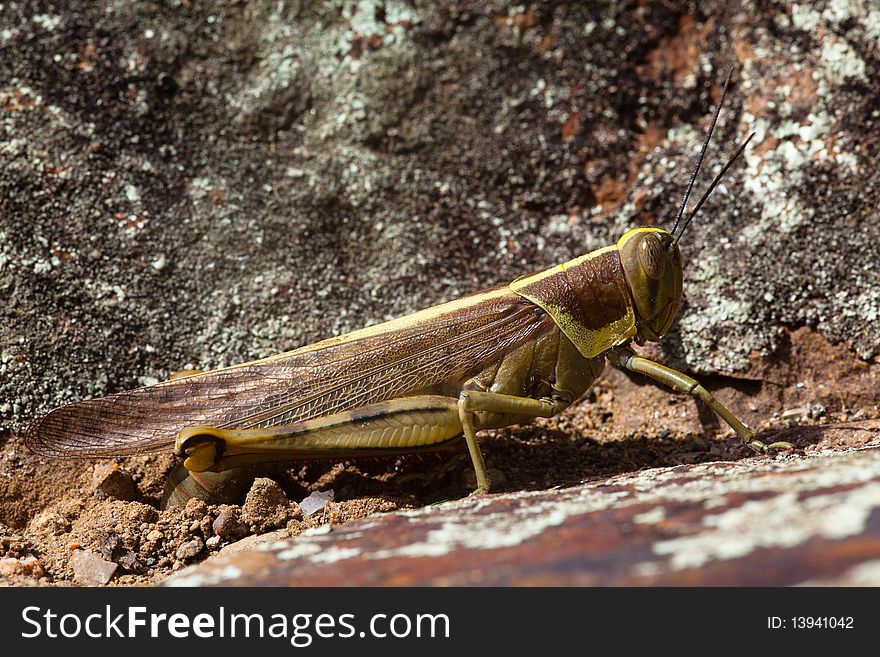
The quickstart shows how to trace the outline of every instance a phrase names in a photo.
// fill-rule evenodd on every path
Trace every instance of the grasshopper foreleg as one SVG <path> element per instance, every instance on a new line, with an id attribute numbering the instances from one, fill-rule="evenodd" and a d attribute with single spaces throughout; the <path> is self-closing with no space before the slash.
<path id="1" fill-rule="evenodd" d="M 552 417 L 568 405 L 568 401 L 544 399 L 541 400 L 491 392 L 465 390 L 459 396 L 459 416 L 476 475 L 477 487 L 473 494 L 482 494 L 489 491 L 490 482 L 484 460 L 476 440 L 476 432 L 474 426 L 474 412 L 498 413 L 525 416 L 529 418 L 540 417 Z"/>
<path id="2" fill-rule="evenodd" d="M 769 445 L 758 439 L 752 431 L 724 406 L 704 387 L 690 376 L 658 363 L 638 356 L 628 348 L 616 348 L 607 353 L 611 362 L 619 367 L 646 375 L 678 392 L 687 393 L 702 400 L 734 430 L 743 443 L 759 454 L 779 450 L 793 450 L 794 446 L 786 442 L 775 442 Z"/>

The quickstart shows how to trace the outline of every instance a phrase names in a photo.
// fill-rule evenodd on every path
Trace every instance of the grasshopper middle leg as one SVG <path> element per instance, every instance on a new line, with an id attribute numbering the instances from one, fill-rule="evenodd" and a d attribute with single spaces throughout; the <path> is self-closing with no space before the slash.
<path id="1" fill-rule="evenodd" d="M 631 371 L 644 374 L 676 391 L 693 395 L 703 401 L 734 430 L 743 443 L 758 453 L 767 453 L 771 451 L 792 450 L 794 446 L 786 442 L 777 442 L 767 444 L 757 438 L 754 433 L 697 381 L 688 375 L 650 360 L 639 357 L 630 349 L 618 348 L 609 352 L 609 359 L 616 365 Z"/>
<path id="2" fill-rule="evenodd" d="M 509 415 L 521 415 L 529 419 L 537 417 L 553 417 L 568 405 L 568 401 L 544 399 L 542 400 L 497 393 L 465 390 L 461 393 L 458 406 L 460 420 L 477 478 L 477 487 L 473 494 L 481 494 L 489 491 L 490 482 L 483 458 L 477 442 L 474 421 L 474 412 L 498 413 Z"/>

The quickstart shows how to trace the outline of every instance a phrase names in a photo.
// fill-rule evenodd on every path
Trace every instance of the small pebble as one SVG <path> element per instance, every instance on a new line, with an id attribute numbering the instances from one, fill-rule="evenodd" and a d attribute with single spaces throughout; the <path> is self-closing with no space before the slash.
<path id="1" fill-rule="evenodd" d="M 10 577 L 17 575 L 38 578 L 42 577 L 44 573 L 42 566 L 37 558 L 32 555 L 17 559 L 12 557 L 0 559 L 0 575 Z"/>
<path id="2" fill-rule="evenodd" d="M 125 570 L 132 573 L 141 574 L 145 572 L 145 567 L 131 550 L 127 550 L 114 560 L 116 563 Z"/>
<path id="3" fill-rule="evenodd" d="M 245 507 L 249 504 L 253 507 L 255 506 L 270 507 L 288 504 L 289 501 L 286 495 L 279 485 L 273 479 L 263 478 L 255 479 L 249 492 L 246 498 Z"/>
<path id="4" fill-rule="evenodd" d="M 64 533 L 70 530 L 70 523 L 58 513 L 53 511 L 43 511 L 36 516 L 30 523 L 29 528 L 32 531 L 51 534 L 56 536 Z"/>
<path id="5" fill-rule="evenodd" d="M 195 537 L 194 538 L 182 544 L 175 552 L 175 557 L 181 561 L 187 561 L 196 557 L 202 550 L 204 546 L 204 543 L 201 538 Z"/>
<path id="6" fill-rule="evenodd" d="M 107 584 L 117 569 L 117 564 L 107 561 L 92 551 L 78 549 L 73 551 L 69 561 L 76 582 L 86 586 L 97 586 Z"/>
<path id="7" fill-rule="evenodd" d="M 185 514 L 187 518 L 199 520 L 207 513 L 207 504 L 202 500 L 196 498 L 192 498 L 187 501 L 185 508 Z"/>
<path id="8" fill-rule="evenodd" d="M 115 531 L 107 531 L 102 534 L 99 540 L 100 545 L 99 546 L 100 553 L 108 560 L 113 560 L 113 555 L 120 547 L 120 537 Z"/>
<path id="9" fill-rule="evenodd" d="M 130 474 L 121 469 L 115 464 L 101 464 L 95 468 L 92 479 L 92 485 L 95 496 L 101 498 L 113 498 L 125 501 L 134 501 L 137 496 L 137 488 Z"/>
<path id="10" fill-rule="evenodd" d="M 24 573 L 36 578 L 40 578 L 44 576 L 44 569 L 38 559 L 32 555 L 27 556 L 22 558 L 20 562 Z"/>
<path id="11" fill-rule="evenodd" d="M 784 419 L 797 418 L 805 416 L 809 414 L 809 408 L 805 407 L 798 407 L 796 408 L 783 410 L 781 417 Z"/>
<path id="12" fill-rule="evenodd" d="M 327 491 L 314 491 L 306 498 L 300 502 L 300 508 L 305 517 L 310 516 L 319 511 L 323 510 L 327 503 L 334 499 L 334 491 L 331 489 Z"/>
<path id="13" fill-rule="evenodd" d="M 249 532 L 248 526 L 242 521 L 240 512 L 236 508 L 222 510 L 212 524 L 212 531 L 219 538 L 229 541 L 235 541 L 245 537 Z"/>
<path id="14" fill-rule="evenodd" d="M 269 478 L 256 478 L 247 496 L 245 503 L 242 508 L 242 520 L 249 525 L 253 532 L 260 533 L 285 526 L 290 519 L 297 517 L 301 513 L 299 507 L 291 502 L 278 484 Z"/>

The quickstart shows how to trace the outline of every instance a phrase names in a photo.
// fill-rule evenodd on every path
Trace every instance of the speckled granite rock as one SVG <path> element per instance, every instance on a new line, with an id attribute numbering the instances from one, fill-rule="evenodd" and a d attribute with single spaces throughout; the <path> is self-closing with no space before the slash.
<path id="1" fill-rule="evenodd" d="M 757 132 L 746 158 L 684 241 L 687 302 L 663 349 L 672 361 L 699 372 L 746 370 L 750 353 L 777 355 L 785 346 L 785 327 L 808 325 L 867 359 L 880 352 L 880 222 L 874 221 L 880 201 L 880 119 L 877 115 L 878 12 L 857 1 L 793 4 L 783 11 L 773 3 L 745 2 L 735 11 L 725 2 L 645 4 L 535 2 L 525 12 L 508 3 L 367 1 L 213 3 L 88 1 L 66 2 L 64 12 L 44 12 L 31 2 L 3 2 L 0 65 L 2 120 L 0 288 L 8 301 L 0 326 L 0 423 L 13 428 L 63 402 L 163 379 L 178 369 L 229 365 L 412 311 L 609 244 L 634 224 L 667 222 L 687 179 L 692 158 L 728 67 L 735 68 L 735 85 L 709 160 L 719 162 L 746 131 Z"/>
<path id="2" fill-rule="evenodd" d="M 377 585 L 711 585 L 880 584 L 880 423 L 875 421 L 809 431 L 835 432 L 850 441 L 856 433 L 871 441 L 870 447 L 844 452 L 821 451 L 805 457 L 759 458 L 643 471 L 563 489 L 465 499 L 411 512 L 396 512 L 326 530 L 312 530 L 301 536 L 226 557 L 216 557 L 170 578 L 169 585 L 288 585 L 292 586 Z"/>

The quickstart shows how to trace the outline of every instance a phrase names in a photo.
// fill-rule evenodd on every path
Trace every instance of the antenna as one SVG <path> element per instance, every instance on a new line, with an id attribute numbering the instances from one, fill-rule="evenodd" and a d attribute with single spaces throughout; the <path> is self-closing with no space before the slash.
<path id="1" fill-rule="evenodd" d="M 733 68 L 731 68 L 724 84 L 723 91 L 709 127 L 684 196 L 678 210 L 674 224 L 670 232 L 674 236 L 684 213 L 688 200 L 701 167 L 704 156 L 713 133 L 728 89 L 731 77 L 733 72 Z M 675 239 L 676 243 L 680 236 L 680 234 Z"/>
<path id="2" fill-rule="evenodd" d="M 689 224 L 727 171 L 743 152 L 751 140 L 755 135 L 754 131 L 743 142 L 717 175 L 709 187 L 689 214 L 678 236 L 674 238 L 673 243 L 677 243 L 687 228 Z"/>

